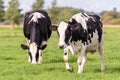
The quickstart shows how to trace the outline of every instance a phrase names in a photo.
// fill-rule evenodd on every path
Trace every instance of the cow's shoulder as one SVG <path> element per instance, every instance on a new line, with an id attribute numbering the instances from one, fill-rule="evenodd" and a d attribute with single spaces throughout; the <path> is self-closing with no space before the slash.
<path id="1" fill-rule="evenodd" d="M 77 23 L 73 25 L 71 25 L 72 38 L 71 41 L 75 41 L 82 40 L 83 43 L 87 41 L 87 30 L 83 28 L 84 27 L 80 24 L 82 23 Z M 70 25 L 69 24 L 69 26 L 70 26 Z"/>

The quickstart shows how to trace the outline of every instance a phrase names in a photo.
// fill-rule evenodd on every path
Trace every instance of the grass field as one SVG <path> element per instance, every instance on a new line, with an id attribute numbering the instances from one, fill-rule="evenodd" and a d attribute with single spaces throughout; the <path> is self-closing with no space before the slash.
<path id="1" fill-rule="evenodd" d="M 69 61 L 73 67 L 75 72 L 71 73 L 67 71 L 66 71 L 64 62 L 63 61 L 63 50 L 58 49 L 57 45 L 58 43 L 58 37 L 56 32 L 54 32 L 48 42 L 48 45 L 44 52 L 43 57 L 43 63 L 40 65 L 34 65 L 27 62 L 27 60 L 28 56 L 27 51 L 23 51 L 20 46 L 21 43 L 26 43 L 25 39 L 23 35 L 22 28 L 8 29 L 10 28 L 0 28 L 0 80 L 120 80 L 120 28 L 104 28 L 105 35 L 104 39 L 105 59 L 105 71 L 103 72 L 100 71 L 100 60 L 99 55 L 98 53 L 92 54 L 88 53 L 87 63 L 86 63 L 84 72 L 81 74 L 77 74 L 77 68 L 78 70 L 77 63 L 77 59 L 78 55 L 74 56 L 73 57 L 70 53 L 69 56 Z"/>

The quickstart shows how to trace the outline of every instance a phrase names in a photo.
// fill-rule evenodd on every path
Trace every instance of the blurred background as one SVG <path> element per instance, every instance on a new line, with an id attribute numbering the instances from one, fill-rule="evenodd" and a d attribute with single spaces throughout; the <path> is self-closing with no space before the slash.
<path id="1" fill-rule="evenodd" d="M 119 25 L 120 23 L 120 9 L 119 4 L 120 6 L 120 0 L 89 0 L 91 1 L 85 0 L 0 0 L 0 27 L 5 27 L 1 25 L 6 25 L 6 27 L 9 27 L 13 28 L 14 27 L 17 25 L 17 26 L 21 26 L 21 25 L 23 22 L 24 14 L 29 11 L 34 10 L 43 10 L 47 11 L 51 19 L 53 24 L 58 24 L 60 21 L 65 20 L 67 21 L 73 15 L 79 12 L 86 12 L 92 14 L 97 14 L 102 18 L 102 22 L 107 25 Z M 12 26 L 9 26 L 10 25 Z"/>

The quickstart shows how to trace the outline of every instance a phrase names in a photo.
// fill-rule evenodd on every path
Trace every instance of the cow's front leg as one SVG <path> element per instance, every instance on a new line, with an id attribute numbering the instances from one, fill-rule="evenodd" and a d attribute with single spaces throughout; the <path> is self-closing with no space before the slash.
<path id="1" fill-rule="evenodd" d="M 82 73 L 84 69 L 84 66 L 86 62 L 86 47 L 83 46 L 81 50 L 81 53 L 79 57 L 78 58 L 78 62 L 77 60 L 78 64 L 78 73 Z"/>
<path id="2" fill-rule="evenodd" d="M 42 50 L 39 50 L 39 55 L 38 60 L 38 64 L 41 64 L 42 62 Z"/>
<path id="3" fill-rule="evenodd" d="M 29 62 L 31 62 L 31 57 L 29 52 L 28 61 Z M 28 47 L 30 43 L 30 40 L 26 38 L 27 43 Z"/>
<path id="4" fill-rule="evenodd" d="M 68 62 L 68 48 L 65 48 L 64 50 L 64 54 L 63 58 L 66 65 L 66 69 L 71 72 L 73 71 L 73 69 Z"/>

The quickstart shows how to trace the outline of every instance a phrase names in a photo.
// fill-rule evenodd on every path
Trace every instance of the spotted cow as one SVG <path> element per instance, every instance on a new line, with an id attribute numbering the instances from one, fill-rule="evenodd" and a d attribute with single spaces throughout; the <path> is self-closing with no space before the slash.
<path id="1" fill-rule="evenodd" d="M 57 29 L 59 36 L 59 42 L 58 44 L 59 48 L 64 49 L 64 54 L 63 58 L 66 65 L 66 68 L 67 70 L 72 72 L 73 70 L 73 69 L 68 62 L 68 51 L 72 51 L 70 52 L 74 55 L 79 52 L 80 52 L 79 56 L 77 60 L 78 66 L 78 73 L 82 73 L 84 68 L 84 66 L 86 62 L 87 56 L 87 52 L 91 52 L 93 53 L 97 51 L 100 53 L 101 63 L 101 69 L 103 72 L 104 68 L 104 57 L 103 40 L 103 34 L 102 23 L 99 16 L 97 15 L 90 15 L 86 13 L 78 13 L 74 15 L 73 15 L 68 22 L 62 21 L 60 23 Z"/>
<path id="2" fill-rule="evenodd" d="M 50 38 L 51 34 L 51 21 L 47 13 L 44 11 L 35 10 L 35 11 L 28 12 L 25 14 L 24 23 L 23 29 L 24 35 L 27 41 L 27 44 L 29 45 L 21 44 L 21 46 L 24 50 L 28 50 L 29 56 L 28 61 L 34 64 L 39 63 L 37 64 L 41 64 L 42 60 L 42 51 L 46 48 L 47 44 L 47 40 Z"/>

